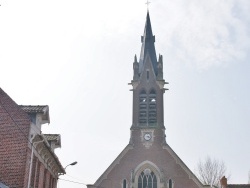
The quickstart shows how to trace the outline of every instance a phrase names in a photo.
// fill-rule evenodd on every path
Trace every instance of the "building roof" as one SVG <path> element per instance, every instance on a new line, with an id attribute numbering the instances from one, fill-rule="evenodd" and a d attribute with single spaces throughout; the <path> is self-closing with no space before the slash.
<path id="1" fill-rule="evenodd" d="M 8 126 L 12 122 L 16 125 L 18 126 L 25 125 L 28 131 L 30 124 L 30 119 L 28 115 L 21 109 L 17 103 L 9 97 L 7 93 L 5 93 L 0 87 L 0 111 L 1 115 L 0 120 L 0 125 L 8 124 Z M 22 120 L 24 121 L 21 121 Z"/>
<path id="2" fill-rule="evenodd" d="M 48 107 L 48 105 L 18 105 L 27 113 L 45 113 L 47 111 Z"/>
<path id="3" fill-rule="evenodd" d="M 60 134 L 43 134 L 47 141 L 58 141 L 60 138 Z"/>
<path id="4" fill-rule="evenodd" d="M 250 188 L 250 184 L 229 184 L 228 183 L 227 188 Z"/>
<path id="5" fill-rule="evenodd" d="M 29 118 L 27 114 L 23 112 L 24 111 L 20 109 L 19 105 L 15 103 L 15 101 L 10 98 L 7 93 L 5 93 L 0 87 L 0 108 L 1 106 L 3 110 L 8 113 L 9 117 L 10 115 L 13 121 L 14 121 L 17 119 L 15 118 L 20 119 L 20 117 L 17 117 L 17 115 L 22 116 L 28 120 L 29 120 Z M 13 111 L 17 111 L 14 113 L 16 113 L 14 116 Z"/>
<path id="6" fill-rule="evenodd" d="M 57 147 L 61 147 L 61 138 L 60 134 L 43 134 L 43 135 L 48 142 L 51 143 L 53 142 L 56 146 Z"/>
<path id="7" fill-rule="evenodd" d="M 43 123 L 50 123 L 49 108 L 49 106 L 47 105 L 19 105 L 19 108 L 20 106 L 22 110 L 29 114 L 35 114 L 39 113 L 43 115 L 42 118 L 43 122 L 44 121 Z"/>

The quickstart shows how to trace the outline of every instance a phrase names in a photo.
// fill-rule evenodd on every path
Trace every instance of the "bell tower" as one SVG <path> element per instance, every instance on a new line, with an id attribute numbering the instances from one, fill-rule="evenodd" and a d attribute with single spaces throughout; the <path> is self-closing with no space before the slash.
<path id="1" fill-rule="evenodd" d="M 168 83 L 163 79 L 163 58 L 160 54 L 157 61 L 155 48 L 154 44 L 155 38 L 152 31 L 150 19 L 149 12 L 147 12 L 145 28 L 144 29 L 144 33 L 141 37 L 141 42 L 142 42 L 140 58 L 139 63 L 135 54 L 133 65 L 133 79 L 130 84 L 132 85 L 133 97 L 133 112 L 131 132 L 131 138 L 130 142 L 134 144 L 134 141 L 138 139 L 136 139 L 136 132 L 141 132 L 141 137 L 154 137 L 153 133 L 156 130 L 160 130 L 161 134 L 161 142 L 165 143 L 164 111 L 163 100 L 163 95 L 165 91 L 164 85 Z"/>

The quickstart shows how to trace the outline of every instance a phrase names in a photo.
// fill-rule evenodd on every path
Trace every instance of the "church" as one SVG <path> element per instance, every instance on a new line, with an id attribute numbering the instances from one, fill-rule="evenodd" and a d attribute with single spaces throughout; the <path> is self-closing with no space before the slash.
<path id="1" fill-rule="evenodd" d="M 164 122 L 164 110 L 163 95 L 167 89 L 164 86 L 169 83 L 165 81 L 163 75 L 163 55 L 156 56 L 155 44 L 155 36 L 153 35 L 149 13 L 147 10 L 146 21 L 143 35 L 141 38 L 141 51 L 139 60 L 135 54 L 133 65 L 133 77 L 131 83 L 133 95 L 132 112 L 133 110 L 132 124 L 130 131 L 130 140 L 128 144 L 118 156 L 97 180 L 93 185 L 87 185 L 88 188 L 185 188 L 195 188 L 216 187 L 209 185 L 203 185 L 200 181 L 178 156 L 166 142 L 166 138 Z M 250 184 L 228 184 L 225 175 L 220 180 L 220 188 L 250 188 Z"/>
<path id="2" fill-rule="evenodd" d="M 154 42 L 156 41 L 152 31 L 149 12 L 147 12 L 146 21 L 143 35 L 141 38 L 141 51 L 140 58 L 134 57 L 133 68 L 133 78 L 130 84 L 132 86 L 133 98 L 133 113 L 130 139 L 129 143 L 119 155 L 93 185 L 87 185 L 88 188 L 100 187 L 101 188 L 181 188 L 199 188 L 204 187 L 202 184 L 192 172 L 177 155 L 170 146 L 166 143 L 166 139 L 164 121 L 164 110 L 163 95 L 167 89 L 163 87 L 168 83 L 164 81 L 163 72 L 163 59 L 162 54 L 157 58 Z"/>

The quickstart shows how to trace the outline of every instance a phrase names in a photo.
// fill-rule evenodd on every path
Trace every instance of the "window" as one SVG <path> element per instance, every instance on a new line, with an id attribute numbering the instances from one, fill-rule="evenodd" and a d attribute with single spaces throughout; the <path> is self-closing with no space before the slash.
<path id="1" fill-rule="evenodd" d="M 147 123 L 147 95 L 145 90 L 143 90 L 140 92 L 139 99 L 139 123 Z"/>
<path id="2" fill-rule="evenodd" d="M 144 169 L 146 170 L 142 171 L 139 177 L 138 182 L 138 188 L 157 188 L 157 179 L 154 173 L 154 172 L 149 169 Z"/>
<path id="3" fill-rule="evenodd" d="M 149 123 L 156 123 L 156 118 L 157 120 L 156 113 L 157 115 L 156 106 L 156 94 L 155 90 L 152 89 L 149 94 Z"/>
<path id="4" fill-rule="evenodd" d="M 157 105 L 156 97 L 156 93 L 154 89 L 150 90 L 149 94 L 147 94 L 145 90 L 142 90 L 139 95 L 139 122 L 141 125 L 142 126 L 155 126 L 155 125 L 157 122 L 157 108 L 156 103 Z"/>
<path id="5" fill-rule="evenodd" d="M 36 114 L 34 113 L 30 114 L 29 114 L 31 122 L 35 124 L 36 124 Z"/>
<path id="6" fill-rule="evenodd" d="M 126 179 L 123 180 L 123 184 L 122 188 L 126 188 L 127 182 L 126 184 Z"/>
<path id="7" fill-rule="evenodd" d="M 168 184 L 168 188 L 173 188 L 173 181 L 170 179 L 169 178 Z"/>

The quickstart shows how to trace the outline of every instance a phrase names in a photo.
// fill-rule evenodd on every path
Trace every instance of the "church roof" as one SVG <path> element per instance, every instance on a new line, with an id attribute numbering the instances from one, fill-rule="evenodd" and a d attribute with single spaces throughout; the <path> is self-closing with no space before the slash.
<path id="1" fill-rule="evenodd" d="M 154 44 L 155 40 L 155 36 L 153 35 L 150 18 L 149 13 L 148 11 L 147 13 L 146 22 L 144 30 L 144 34 L 141 38 L 141 42 L 142 42 L 140 58 L 139 63 L 139 73 L 140 75 L 143 69 L 143 66 L 145 62 L 147 53 L 148 53 L 152 63 L 155 74 L 157 75 L 157 60 L 155 48 Z"/>

